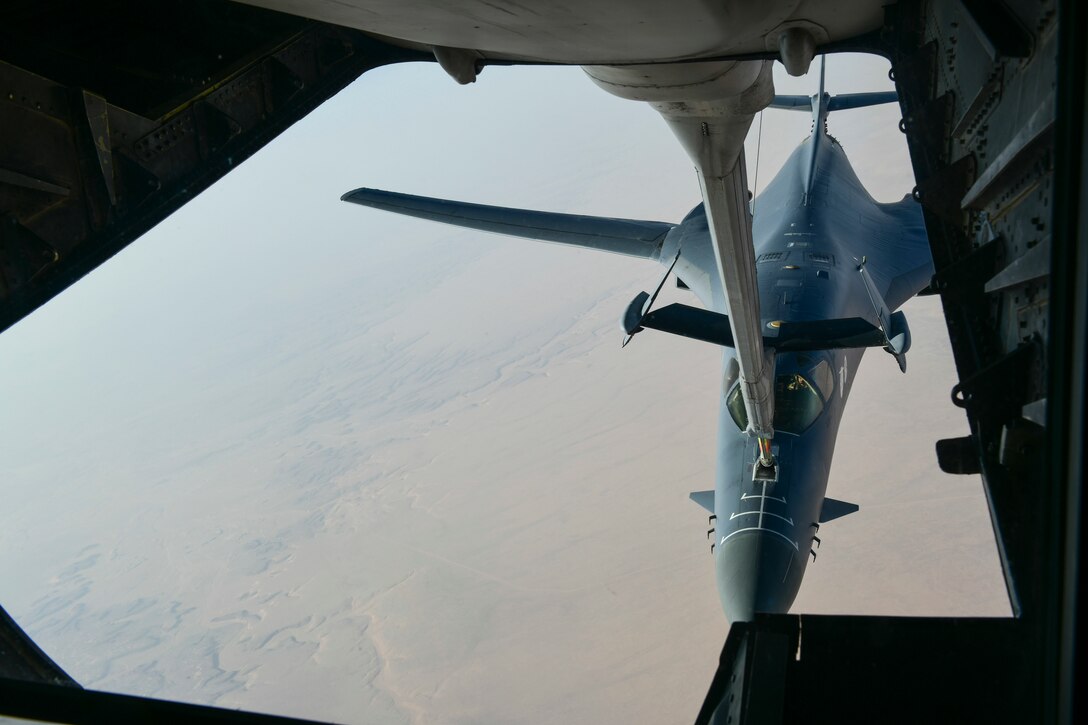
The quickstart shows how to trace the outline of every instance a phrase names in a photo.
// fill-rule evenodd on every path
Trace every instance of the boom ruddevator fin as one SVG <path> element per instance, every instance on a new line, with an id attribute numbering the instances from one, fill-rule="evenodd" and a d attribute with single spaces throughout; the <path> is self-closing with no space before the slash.
<path id="1" fill-rule="evenodd" d="M 597 217 L 490 206 L 365 188 L 360 188 L 344 194 L 341 200 L 395 213 L 488 232 L 606 251 L 639 258 L 657 259 L 665 236 L 675 225 L 662 222 Z"/>

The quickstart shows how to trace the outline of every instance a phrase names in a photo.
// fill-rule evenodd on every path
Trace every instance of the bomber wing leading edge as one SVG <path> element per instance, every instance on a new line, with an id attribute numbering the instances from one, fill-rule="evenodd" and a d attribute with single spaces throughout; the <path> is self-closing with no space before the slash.
<path id="1" fill-rule="evenodd" d="M 663 240 L 674 225 L 661 222 L 606 218 L 509 208 L 431 198 L 363 188 L 344 194 L 340 199 L 357 204 L 404 215 L 499 234 L 613 252 L 618 254 L 655 260 L 659 258 Z"/>

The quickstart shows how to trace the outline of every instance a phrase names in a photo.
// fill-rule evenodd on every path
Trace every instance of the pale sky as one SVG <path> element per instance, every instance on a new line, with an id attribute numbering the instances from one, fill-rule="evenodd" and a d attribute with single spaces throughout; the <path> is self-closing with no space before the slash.
<path id="1" fill-rule="evenodd" d="M 0 337 L 0 420 L 5 506 L 0 513 L 0 601 L 72 675 L 88 686 L 349 722 L 591 722 L 654 712 L 695 715 L 725 633 L 702 533 L 705 517 L 685 492 L 712 486 L 718 351 L 706 345 L 644 334 L 620 356 L 618 318 L 626 302 L 660 274 L 645 262 L 450 229 L 341 203 L 339 195 L 359 185 L 490 204 L 676 222 L 699 200 L 695 172 L 657 114 L 642 104 L 612 98 L 573 68 L 487 68 L 475 85 L 459 87 L 433 63 L 373 70 L 127 249 Z M 937 474 L 931 442 L 966 430 L 963 416 L 946 401 L 953 374 L 936 301 L 912 308 L 916 367 L 902 379 L 888 355 L 869 353 L 844 425 L 828 494 L 863 504 L 826 543 L 801 588 L 797 611 L 1003 614 L 1003 595 L 979 484 Z M 880 201 L 897 201 L 914 186 L 895 106 L 833 114 L 829 123 L 868 189 Z M 808 114 L 767 110 L 748 136 L 748 169 L 763 188 L 809 129 Z M 833 56 L 826 85 L 832 93 L 889 89 L 886 61 Z M 790 79 L 776 66 L 777 93 L 814 93 L 816 78 Z M 917 532 L 910 552 L 889 544 L 888 530 Z M 906 397 L 922 407 L 923 422 L 903 417 Z M 639 622 L 652 622 L 655 636 L 629 637 Z"/>

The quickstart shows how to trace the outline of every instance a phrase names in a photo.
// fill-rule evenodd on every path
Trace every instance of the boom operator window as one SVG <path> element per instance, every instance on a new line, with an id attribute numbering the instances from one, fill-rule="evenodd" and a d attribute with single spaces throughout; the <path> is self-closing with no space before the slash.
<path id="1" fill-rule="evenodd" d="M 823 411 L 825 401 L 831 394 L 834 383 L 827 382 L 832 379 L 823 368 L 828 367 L 826 362 L 822 361 L 808 374 L 822 383 L 819 389 L 808 377 L 795 373 L 778 375 L 775 380 L 775 408 L 773 425 L 776 431 L 799 435 L 809 428 Z M 743 431 L 747 428 L 748 421 L 739 383 L 732 388 L 727 397 L 727 407 L 736 425 Z"/>

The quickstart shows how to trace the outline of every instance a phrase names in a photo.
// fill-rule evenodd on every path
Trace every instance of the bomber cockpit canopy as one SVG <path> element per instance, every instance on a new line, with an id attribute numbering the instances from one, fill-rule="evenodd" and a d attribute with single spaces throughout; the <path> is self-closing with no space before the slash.
<path id="1" fill-rule="evenodd" d="M 805 374 L 793 372 L 776 375 L 774 397 L 775 405 L 773 426 L 775 430 L 790 434 L 799 435 L 809 428 L 821 414 L 834 389 L 834 376 L 827 361 L 821 361 Z M 733 420 L 741 430 L 746 430 L 748 422 L 739 383 L 734 385 L 727 395 L 727 407 Z"/>

